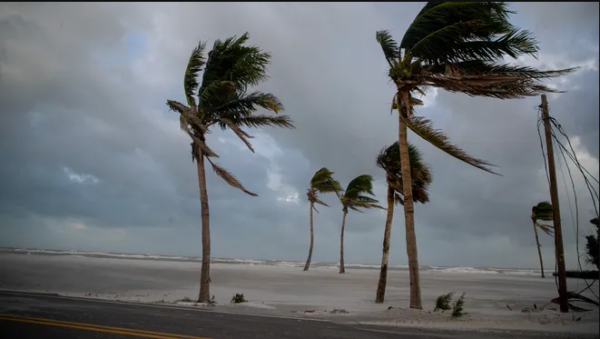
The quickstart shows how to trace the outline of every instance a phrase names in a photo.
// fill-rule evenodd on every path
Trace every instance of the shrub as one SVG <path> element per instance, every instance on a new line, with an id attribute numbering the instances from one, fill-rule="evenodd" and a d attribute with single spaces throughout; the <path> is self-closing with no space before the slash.
<path id="1" fill-rule="evenodd" d="M 232 303 L 243 303 L 248 302 L 244 297 L 244 295 L 242 294 L 237 293 L 232 297 L 231 302 Z"/>
<path id="2" fill-rule="evenodd" d="M 465 293 L 463 293 L 459 299 L 454 305 L 452 309 L 452 317 L 459 318 L 465 315 L 463 305 L 464 307 L 464 301 Z"/>
<path id="3" fill-rule="evenodd" d="M 451 305 L 450 305 L 454 292 L 450 292 L 450 293 L 443 295 L 439 296 L 436 301 L 436 306 L 434 310 L 434 312 L 436 312 L 440 310 L 445 311 L 452 309 Z"/>

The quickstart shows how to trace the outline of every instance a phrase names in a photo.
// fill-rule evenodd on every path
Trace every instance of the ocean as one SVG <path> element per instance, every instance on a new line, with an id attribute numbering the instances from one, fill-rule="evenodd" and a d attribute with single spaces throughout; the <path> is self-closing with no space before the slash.
<path id="1" fill-rule="evenodd" d="M 200 262 L 202 257 L 188 256 L 179 256 L 165 255 L 98 252 L 71 250 L 57 250 L 41 249 L 19 248 L 0 248 L 0 254 L 7 253 L 29 255 L 66 256 L 75 256 L 95 258 L 102 258 L 125 259 L 159 261 L 192 262 Z M 531 269 L 480 267 L 444 266 L 425 266 L 420 266 L 420 272 L 452 273 L 516 275 L 521 276 L 540 276 L 540 269 Z M 213 257 L 210 263 L 219 264 L 257 266 L 276 266 L 283 267 L 300 268 L 304 267 L 305 261 L 295 261 L 266 260 L 250 259 L 228 258 L 219 258 Z M 379 270 L 381 265 L 374 264 L 346 263 L 345 268 L 350 269 Z M 334 269 L 338 269 L 338 263 L 324 262 L 311 262 L 311 268 Z M 408 265 L 390 265 L 387 269 L 397 271 L 408 271 Z M 547 275 L 552 276 L 553 271 L 546 271 Z"/>

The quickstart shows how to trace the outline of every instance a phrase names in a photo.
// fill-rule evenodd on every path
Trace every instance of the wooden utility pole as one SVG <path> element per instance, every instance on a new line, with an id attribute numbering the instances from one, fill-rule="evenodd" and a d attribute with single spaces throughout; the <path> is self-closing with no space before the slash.
<path id="1" fill-rule="evenodd" d="M 546 95 L 542 95 L 541 113 L 545 129 L 545 134 L 547 153 L 551 201 L 553 209 L 554 238 L 555 240 L 555 251 L 558 269 L 559 297 L 560 311 L 564 313 L 568 312 L 567 284 L 564 254 L 562 231 L 560 212 L 559 200 L 556 181 L 555 161 L 553 149 L 553 143 L 551 125 L 548 109 L 548 104 Z"/>

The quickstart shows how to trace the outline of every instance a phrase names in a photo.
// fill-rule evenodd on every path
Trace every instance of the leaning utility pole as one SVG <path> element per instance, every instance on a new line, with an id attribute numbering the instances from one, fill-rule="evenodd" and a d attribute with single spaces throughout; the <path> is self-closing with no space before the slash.
<path id="1" fill-rule="evenodd" d="M 547 153 L 551 201 L 553 209 L 553 216 L 555 249 L 558 271 L 559 297 L 560 311 L 564 313 L 568 312 L 567 284 L 564 254 L 562 231 L 558 194 L 556 180 L 555 161 L 553 149 L 553 143 L 550 119 L 548 109 L 548 104 L 546 95 L 542 95 L 541 113 L 545 129 L 545 134 Z"/>

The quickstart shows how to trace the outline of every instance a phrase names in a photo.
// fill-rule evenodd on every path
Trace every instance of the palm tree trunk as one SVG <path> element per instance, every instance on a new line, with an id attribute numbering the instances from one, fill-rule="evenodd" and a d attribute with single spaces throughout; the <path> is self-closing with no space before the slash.
<path id="1" fill-rule="evenodd" d="M 407 126 L 399 116 L 399 146 L 403 187 L 404 209 L 408 262 L 409 266 L 410 292 L 410 307 L 416 309 L 422 309 L 420 282 L 420 277 L 416 236 L 414 221 L 414 205 L 412 193 L 412 183 L 407 134 Z M 399 106 L 405 113 L 405 117 L 409 117 L 411 112 L 410 99 L 410 93 L 398 93 Z"/>
<path id="2" fill-rule="evenodd" d="M 535 234 L 536 241 L 538 253 L 539 258 L 541 267 L 541 278 L 545 278 L 544 266 L 543 265 L 543 260 L 541 252 L 541 246 L 539 240 L 537 228 L 536 223 L 537 222 L 533 221 L 533 226 Z"/>
<path id="3" fill-rule="evenodd" d="M 310 244 L 308 257 L 304 268 L 304 271 L 308 271 L 311 263 L 311 261 L 313 250 L 314 240 L 313 219 L 313 214 L 314 204 L 311 200 L 309 204 L 310 206 Z"/>
<path id="4" fill-rule="evenodd" d="M 376 296 L 376 303 L 383 303 L 384 301 L 386 287 L 387 281 L 388 261 L 390 245 L 391 231 L 393 218 L 395 197 L 394 196 L 395 192 L 393 188 L 388 184 L 387 202 L 388 206 L 384 235 L 383 246 L 382 260 L 381 265 L 380 274 Z"/>
<path id="5" fill-rule="evenodd" d="M 211 252 L 210 229 L 210 225 L 208 197 L 206 185 L 206 175 L 204 165 L 204 156 L 202 150 L 198 149 L 198 156 L 196 160 L 197 164 L 198 179 L 200 192 L 202 226 L 202 261 L 200 281 L 200 288 L 198 302 L 210 302 L 210 256 Z"/>
<path id="6" fill-rule="evenodd" d="M 341 230 L 340 254 L 339 271 L 340 274 L 345 273 L 344 256 L 344 234 L 345 226 L 346 216 L 348 212 L 345 208 L 343 211 L 343 218 Z"/>

